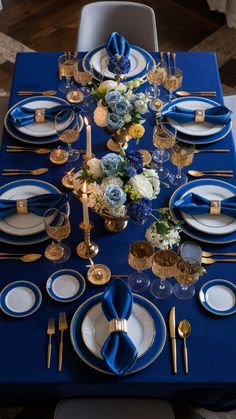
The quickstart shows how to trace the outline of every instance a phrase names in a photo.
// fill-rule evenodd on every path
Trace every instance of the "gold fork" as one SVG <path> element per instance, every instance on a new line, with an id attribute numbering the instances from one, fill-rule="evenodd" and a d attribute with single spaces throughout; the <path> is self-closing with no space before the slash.
<path id="1" fill-rule="evenodd" d="M 58 371 L 60 371 L 62 370 L 63 352 L 63 338 L 64 330 L 65 332 L 68 328 L 67 320 L 66 318 L 66 314 L 65 312 L 61 312 L 60 314 L 59 312 L 59 329 L 61 333 L 60 345 L 59 346 L 59 354 L 58 367 Z"/>
<path id="2" fill-rule="evenodd" d="M 48 347 L 47 356 L 47 367 L 49 370 L 51 362 L 51 357 L 52 339 L 52 335 L 56 334 L 55 333 L 55 322 L 54 318 L 50 318 L 48 322 L 48 326 L 47 333 L 49 337 Z"/>

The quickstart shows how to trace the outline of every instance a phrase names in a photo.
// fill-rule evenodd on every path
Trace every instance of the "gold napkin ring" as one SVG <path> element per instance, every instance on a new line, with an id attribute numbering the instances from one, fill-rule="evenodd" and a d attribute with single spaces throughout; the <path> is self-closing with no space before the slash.
<path id="1" fill-rule="evenodd" d="M 36 108 L 35 111 L 35 122 L 38 123 L 44 123 L 45 121 L 45 109 L 43 108 Z"/>
<path id="2" fill-rule="evenodd" d="M 16 205 L 17 213 L 20 214 L 27 214 L 28 212 L 27 199 L 20 199 L 16 201 Z"/>
<path id="3" fill-rule="evenodd" d="M 217 200 L 211 200 L 210 209 L 210 214 L 213 215 L 220 215 L 221 211 L 221 201 Z"/>
<path id="4" fill-rule="evenodd" d="M 201 123 L 205 121 L 205 111 L 202 109 L 196 109 L 195 112 L 195 122 L 197 123 Z"/>
<path id="5" fill-rule="evenodd" d="M 109 321 L 109 330 L 110 334 L 116 332 L 122 332 L 127 333 L 127 320 L 122 318 L 116 318 Z"/>

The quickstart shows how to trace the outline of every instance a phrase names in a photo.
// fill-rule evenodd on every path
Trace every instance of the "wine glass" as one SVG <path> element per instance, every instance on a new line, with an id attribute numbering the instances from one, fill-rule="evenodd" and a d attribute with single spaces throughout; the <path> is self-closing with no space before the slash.
<path id="1" fill-rule="evenodd" d="M 159 276 L 160 279 L 157 279 L 152 282 L 150 289 L 153 296 L 160 299 L 166 299 L 172 294 L 173 290 L 172 286 L 170 282 L 166 281 L 166 278 L 169 278 L 175 275 L 176 264 L 178 260 L 178 255 L 171 250 L 161 250 L 155 253 L 153 260 L 152 266 L 152 270 L 155 276 Z"/>
<path id="2" fill-rule="evenodd" d="M 195 289 L 193 285 L 198 279 L 201 269 L 201 265 L 199 261 L 193 258 L 187 257 L 183 258 L 180 258 L 176 266 L 176 271 L 175 275 L 177 283 L 174 285 L 173 290 L 175 296 L 180 299 L 189 299 L 193 297 L 195 293 Z"/>
<path id="3" fill-rule="evenodd" d="M 180 186 L 181 185 L 187 182 L 188 178 L 187 177 L 183 172 L 182 174 L 182 168 L 188 166 L 192 163 L 194 155 L 195 148 L 194 144 L 190 144 L 179 141 L 177 141 L 174 145 L 172 149 L 171 158 L 172 163 L 176 166 L 177 166 L 177 173 L 175 174 L 171 174 L 169 177 L 170 182 L 174 185 Z"/>
<path id="4" fill-rule="evenodd" d="M 151 268 L 152 264 L 152 260 L 154 253 L 154 248 L 149 242 L 145 241 L 136 241 L 131 244 L 129 249 L 128 260 L 129 265 L 133 268 L 137 270 L 137 271 L 128 276 L 128 283 L 131 289 L 136 292 L 143 292 L 149 287 L 150 283 L 149 277 L 142 271 Z"/>
<path id="5" fill-rule="evenodd" d="M 62 93 L 67 94 L 68 92 L 72 87 L 71 78 L 73 77 L 74 73 L 74 69 L 76 68 L 77 64 L 77 59 L 75 53 L 69 52 L 59 57 L 58 61 L 59 65 L 59 74 L 60 78 L 65 77 L 66 78 L 66 82 L 60 85 L 59 89 Z"/>
<path id="6" fill-rule="evenodd" d="M 146 76 L 149 83 L 153 85 L 153 86 L 146 89 L 145 92 L 152 100 L 151 101 L 150 108 L 154 110 L 154 111 L 158 111 L 162 107 L 163 103 L 158 97 L 160 93 L 159 85 L 164 82 L 164 81 L 166 77 L 166 71 L 165 67 L 158 64 L 157 65 L 154 59 L 148 62 L 146 68 L 147 72 Z"/>
<path id="7" fill-rule="evenodd" d="M 184 241 L 178 248 L 178 255 L 183 258 L 191 258 L 198 261 L 200 264 L 202 257 L 202 250 L 200 246 L 196 243 L 191 241 Z"/>
<path id="8" fill-rule="evenodd" d="M 72 149 L 71 144 L 76 142 L 80 136 L 80 132 L 83 126 L 83 119 L 81 115 L 77 115 L 73 110 L 65 110 L 60 112 L 56 115 L 55 122 L 55 128 L 58 136 L 60 140 L 68 145 L 68 162 L 76 161 L 79 157 L 79 153 L 77 149 Z"/>
<path id="9" fill-rule="evenodd" d="M 182 85 L 183 73 L 181 69 L 174 67 L 168 67 L 165 79 L 163 81 L 163 87 L 169 91 L 169 95 L 164 98 L 165 103 L 166 102 L 171 102 L 175 97 L 172 92 L 176 90 Z"/>
<path id="10" fill-rule="evenodd" d="M 53 239 L 52 243 L 46 247 L 45 252 L 45 257 L 51 261 L 55 263 L 62 263 L 66 261 L 70 258 L 71 252 L 70 248 L 66 245 L 61 243 L 61 240 L 66 239 L 70 235 L 71 229 L 69 218 L 66 214 L 62 212 L 55 208 L 49 208 L 45 213 L 43 218 L 44 222 L 45 229 L 49 237 Z"/>
<path id="11" fill-rule="evenodd" d="M 163 163 L 168 160 L 170 155 L 167 150 L 175 145 L 176 129 L 171 126 L 167 123 L 161 122 L 154 127 L 153 136 L 153 145 L 159 149 L 154 151 L 152 155 L 153 160 L 160 163 L 156 168 L 158 174 L 160 179 L 163 179 L 169 176 L 170 173 L 167 167 L 163 167 Z"/>

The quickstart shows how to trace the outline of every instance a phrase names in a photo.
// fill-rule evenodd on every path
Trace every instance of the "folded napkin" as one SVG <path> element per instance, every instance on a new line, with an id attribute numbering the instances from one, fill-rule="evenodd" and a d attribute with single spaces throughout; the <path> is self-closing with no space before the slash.
<path id="1" fill-rule="evenodd" d="M 211 201 L 194 193 L 190 193 L 178 200 L 172 206 L 179 209 L 189 214 L 194 215 L 205 213 L 210 213 Z M 236 195 L 232 196 L 232 197 L 225 199 L 221 201 L 221 213 L 236 218 Z"/>
<path id="2" fill-rule="evenodd" d="M 103 345 L 101 350 L 101 354 L 109 369 L 116 375 L 122 375 L 129 371 L 135 363 L 138 355 L 137 350 L 126 332 L 112 332 Z M 133 297 L 129 288 L 123 280 L 114 280 L 106 289 L 103 295 L 102 302 L 102 309 L 108 321 L 118 318 L 127 319 L 129 318 L 132 311 Z"/>
<path id="3" fill-rule="evenodd" d="M 129 56 L 130 52 L 130 47 L 128 42 L 123 36 L 116 32 L 113 32 L 109 37 L 106 43 L 106 49 L 107 53 L 110 57 L 116 55 L 123 56 L 127 58 Z"/>
<path id="4" fill-rule="evenodd" d="M 232 112 L 228 108 L 224 106 L 214 106 L 205 110 L 205 122 L 207 122 L 218 125 L 224 125 L 228 123 L 231 119 Z M 184 123 L 191 122 L 195 120 L 195 110 L 188 109 L 177 106 L 174 106 L 167 110 L 162 112 L 162 116 L 164 116 L 176 121 L 177 122 Z"/>
<path id="5" fill-rule="evenodd" d="M 16 106 L 9 114 L 9 116 L 13 124 L 19 126 L 24 126 L 33 123 L 35 120 L 35 109 L 30 108 L 23 106 Z M 51 108 L 46 108 L 45 111 L 45 119 L 47 120 L 54 121 L 56 116 L 59 112 L 68 110 L 69 111 L 74 110 L 75 112 L 79 112 L 81 108 L 79 106 L 75 105 L 63 104 L 65 105 L 58 105 Z M 69 118 L 69 113 L 68 116 Z"/>
<path id="6" fill-rule="evenodd" d="M 69 196 L 64 193 L 51 193 L 45 194 L 35 196 L 27 199 L 27 207 L 28 211 L 37 215 L 42 216 L 44 215 L 45 211 L 51 208 L 55 208 L 59 209 L 69 200 Z M 3 219 L 14 214 L 18 212 L 17 209 L 17 201 L 15 200 L 0 199 L 0 219 Z"/>

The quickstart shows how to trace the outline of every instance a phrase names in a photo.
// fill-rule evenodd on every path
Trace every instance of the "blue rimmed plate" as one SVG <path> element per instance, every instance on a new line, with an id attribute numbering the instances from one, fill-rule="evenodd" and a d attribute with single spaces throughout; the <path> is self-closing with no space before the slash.
<path id="1" fill-rule="evenodd" d="M 86 286 L 85 280 L 83 276 L 78 272 L 74 270 L 70 269 L 63 269 L 53 273 L 48 279 L 46 286 L 47 291 L 51 298 L 57 301 L 65 303 L 73 301 L 77 299 L 84 293 Z"/>
<path id="2" fill-rule="evenodd" d="M 224 244 L 236 241 L 236 231 L 222 235 L 215 235 L 209 234 L 205 232 L 197 230 L 185 222 L 180 210 L 173 207 L 173 203 L 180 199 L 183 195 L 195 187 L 205 185 L 210 186 L 218 186 L 227 189 L 234 194 L 236 194 L 236 187 L 233 185 L 223 181 L 212 179 L 201 179 L 189 182 L 179 187 L 172 195 L 169 202 L 169 207 L 171 214 L 173 218 L 176 222 L 182 221 L 181 230 L 185 233 L 191 237 L 196 239 L 207 243 L 218 244 Z"/>
<path id="3" fill-rule="evenodd" d="M 236 313 L 236 286 L 231 282 L 226 280 L 220 279 L 215 279 L 210 281 L 209 281 L 202 286 L 199 292 L 199 297 L 200 301 L 204 308 L 215 315 L 224 316 L 230 315 Z"/>
<path id="4" fill-rule="evenodd" d="M 27 245 L 41 242 L 47 239 L 48 237 L 45 230 L 30 234 L 30 231 L 34 231 L 32 229 L 32 225 L 24 224 L 22 217 L 27 219 L 27 215 L 18 214 L 17 219 L 15 216 L 13 217 L 14 223 L 10 222 L 11 216 L 0 222 L 5 222 L 4 231 L 0 230 L 0 240 L 6 243 L 17 245 Z M 0 196 L 12 195 L 12 199 L 14 199 L 15 194 L 20 193 L 16 191 L 18 191 L 22 188 L 26 192 L 32 188 L 32 191 L 35 190 L 35 194 L 38 190 L 38 194 L 47 193 L 60 193 L 61 191 L 53 185 L 47 182 L 36 179 L 21 179 L 23 180 L 14 181 L 6 184 L 0 187 Z M 70 209 L 69 204 L 67 203 L 62 207 L 62 211 L 69 215 Z M 29 230 L 27 235 L 20 235 L 19 231 L 21 231 L 23 227 L 25 227 L 25 231 Z M 36 221 L 36 223 L 34 227 L 38 228 L 40 226 L 40 222 Z M 29 192 L 29 196 L 34 196 L 33 192 Z M 13 232 L 19 230 L 16 235 L 13 234 Z M 35 220 L 39 220 L 43 217 L 37 217 L 38 218 Z M 6 231 L 12 231 L 12 234 L 11 234 Z M 17 197 L 20 198 L 21 196 Z"/>
<path id="5" fill-rule="evenodd" d="M 171 129 L 169 124 L 164 127 L 169 132 L 174 132 L 174 126 L 177 130 L 177 134 L 176 137 L 177 139 L 187 143 L 199 145 L 213 143 L 222 139 L 231 131 L 232 125 L 231 120 L 228 124 L 221 126 L 215 126 L 211 124 L 207 124 L 206 129 L 201 131 L 201 136 L 200 132 L 189 129 L 189 131 L 184 129 L 184 124 L 181 126 L 173 121 L 169 120 L 169 122 L 173 127 L 173 129 Z M 192 97 L 190 98 L 182 98 L 173 100 L 172 102 L 165 105 L 162 110 L 162 113 L 167 110 L 174 106 L 179 105 L 187 108 L 189 102 L 189 108 L 199 109 L 203 108 L 203 103 L 205 106 L 220 106 L 219 103 L 206 98 Z M 215 132 L 211 135 L 210 132 Z M 201 123 L 197 126 L 202 125 Z M 182 132 L 179 131 L 180 128 Z"/>
<path id="6" fill-rule="evenodd" d="M 83 67 L 85 71 L 90 71 L 91 64 L 94 72 L 94 78 L 100 81 L 101 75 L 105 78 L 109 79 L 113 79 L 115 78 L 114 74 L 107 70 L 107 58 L 108 58 L 106 50 L 105 45 L 102 45 L 91 51 L 86 54 L 83 60 Z M 129 58 L 131 63 L 131 69 L 124 81 L 129 81 L 135 78 L 143 78 L 146 74 L 146 66 L 149 61 L 153 59 L 151 55 L 148 52 L 141 48 L 133 45 L 131 45 Z"/>
<path id="7" fill-rule="evenodd" d="M 103 359 L 101 359 L 94 355 L 87 347 L 83 339 L 81 329 L 84 319 L 87 314 L 96 304 L 101 302 L 102 296 L 102 292 L 88 299 L 78 308 L 73 317 L 71 322 L 70 333 L 72 344 L 79 357 L 87 364 L 93 368 L 103 373 L 112 374 L 106 365 Z M 152 318 L 155 325 L 156 332 L 150 349 L 137 359 L 136 363 L 128 374 L 134 373 L 143 369 L 155 361 L 162 351 L 164 347 L 166 339 L 166 329 L 165 322 L 160 312 L 155 305 L 145 298 L 138 295 L 134 294 L 134 302 L 144 307 Z"/>
<path id="8" fill-rule="evenodd" d="M 66 104 L 68 105 L 67 101 L 58 97 L 52 96 L 35 96 L 30 98 L 22 100 L 11 107 L 8 111 L 5 117 L 4 122 L 5 127 L 9 134 L 18 140 L 28 143 L 35 144 L 45 144 L 54 142 L 58 141 L 58 137 L 55 132 L 54 125 L 51 121 L 48 125 L 42 124 L 39 125 L 45 125 L 42 129 L 45 131 L 41 133 L 43 136 L 38 136 L 38 129 L 37 132 L 37 136 L 35 136 L 34 124 L 29 124 L 29 126 L 23 127 L 16 127 L 12 121 L 9 117 L 9 113 L 18 106 L 30 106 L 31 103 L 34 108 L 37 102 L 42 107 L 48 107 Z"/>
<path id="9" fill-rule="evenodd" d="M 10 316 L 15 317 L 25 317 L 30 315 L 34 313 L 40 306 L 42 301 L 42 297 L 40 289 L 34 284 L 30 282 L 26 281 L 17 281 L 9 284 L 1 290 L 0 299 L 0 306 L 4 313 Z"/>

